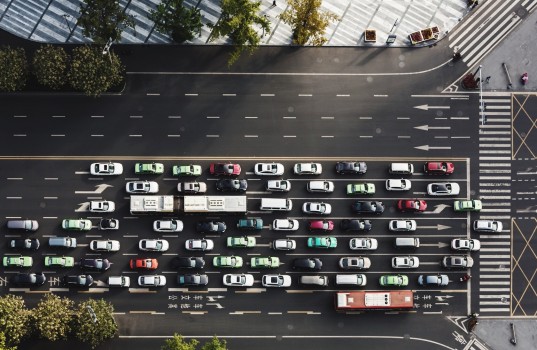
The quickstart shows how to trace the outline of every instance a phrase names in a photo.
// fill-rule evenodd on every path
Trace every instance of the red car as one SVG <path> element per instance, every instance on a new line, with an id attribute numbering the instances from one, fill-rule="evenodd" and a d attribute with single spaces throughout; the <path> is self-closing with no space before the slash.
<path id="1" fill-rule="evenodd" d="M 333 230 L 334 226 L 334 225 L 333 221 L 329 220 L 313 220 L 308 222 L 308 229 L 310 230 L 331 231 Z"/>
<path id="2" fill-rule="evenodd" d="M 423 212 L 425 211 L 427 207 L 427 203 L 423 200 L 416 199 L 412 199 L 410 200 L 399 200 L 397 204 L 398 209 L 403 212 Z"/>
<path id="3" fill-rule="evenodd" d="M 140 258 L 136 259 L 131 259 L 130 262 L 130 268 L 133 269 L 149 269 L 153 270 L 158 268 L 158 263 L 157 259 L 145 258 Z"/>
<path id="4" fill-rule="evenodd" d="M 211 175 L 220 176 L 236 176 L 240 175 L 241 171 L 241 167 L 239 164 L 225 163 L 211 163 L 210 166 L 210 173 Z"/>
<path id="5" fill-rule="evenodd" d="M 454 164 L 449 162 L 426 162 L 424 165 L 424 172 L 429 175 L 449 175 L 453 173 L 454 171 Z"/>

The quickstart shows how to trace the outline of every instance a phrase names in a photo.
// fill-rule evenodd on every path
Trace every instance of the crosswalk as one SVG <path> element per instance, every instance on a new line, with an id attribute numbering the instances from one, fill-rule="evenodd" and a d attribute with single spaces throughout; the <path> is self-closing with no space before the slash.
<path id="1" fill-rule="evenodd" d="M 483 315 L 509 315 L 510 305 L 511 238 L 509 225 L 511 220 L 511 94 L 504 92 L 483 92 L 483 102 L 486 106 L 484 111 L 486 123 L 479 128 L 479 182 L 478 197 L 483 201 L 483 208 L 480 213 L 480 219 L 500 220 L 505 227 L 501 234 L 480 235 L 482 247 L 480 251 L 479 268 L 480 275 L 479 284 L 479 312 Z"/>
<path id="2" fill-rule="evenodd" d="M 474 66 L 478 62 L 506 37 L 521 21 L 521 17 L 529 12 L 533 11 L 537 6 L 537 0 L 512 0 L 508 1 L 487 1 L 478 6 L 474 9 L 475 13 L 449 34 L 449 38 L 450 42 L 449 47 L 455 51 L 461 53 L 463 61 L 470 67 Z"/>

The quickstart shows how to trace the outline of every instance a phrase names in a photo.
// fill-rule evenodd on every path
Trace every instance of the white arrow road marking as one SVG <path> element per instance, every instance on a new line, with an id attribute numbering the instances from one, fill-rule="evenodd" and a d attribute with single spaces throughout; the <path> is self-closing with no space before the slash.
<path id="1" fill-rule="evenodd" d="M 112 185 L 105 184 L 95 185 L 96 189 L 93 191 L 75 191 L 75 194 L 99 194 L 103 193 L 106 188 L 113 187 Z"/>
<path id="2" fill-rule="evenodd" d="M 440 204 L 435 206 L 435 210 L 433 211 L 427 211 L 423 213 L 425 214 L 437 214 L 441 212 L 446 208 L 451 206 L 443 204 Z"/>
<path id="3" fill-rule="evenodd" d="M 424 105 L 414 106 L 414 108 L 423 110 L 436 109 L 450 109 L 450 106 L 430 106 L 427 104 Z"/>
<path id="4" fill-rule="evenodd" d="M 433 130 L 448 130 L 452 128 L 449 126 L 436 127 L 425 125 L 421 125 L 423 126 L 417 126 L 413 128 L 426 131 Z"/>
<path id="5" fill-rule="evenodd" d="M 214 305 L 219 309 L 225 308 L 219 304 L 221 303 L 206 303 L 206 305 Z"/>
<path id="6" fill-rule="evenodd" d="M 433 247 L 435 246 L 439 248 L 443 248 L 449 246 L 449 244 L 441 242 L 439 242 L 435 244 L 422 244 L 419 246 L 429 246 Z"/>
<path id="7" fill-rule="evenodd" d="M 215 302 L 217 298 L 218 299 L 224 298 L 224 296 L 217 295 L 219 296 L 206 296 L 207 300 L 208 298 L 210 302 Z"/>
<path id="8" fill-rule="evenodd" d="M 79 203 L 79 208 L 75 209 L 75 212 L 84 212 L 89 211 L 89 202 L 85 202 L 83 203 Z"/>
<path id="9" fill-rule="evenodd" d="M 449 226 L 438 224 L 439 225 L 429 226 L 419 226 L 416 228 L 431 229 L 443 230 L 452 228 L 453 227 Z"/>
<path id="10" fill-rule="evenodd" d="M 442 146 L 437 146 L 421 145 L 423 146 L 418 146 L 414 147 L 414 148 L 426 151 L 433 150 L 447 149 L 451 149 L 451 146 L 446 146 L 440 147 Z"/>

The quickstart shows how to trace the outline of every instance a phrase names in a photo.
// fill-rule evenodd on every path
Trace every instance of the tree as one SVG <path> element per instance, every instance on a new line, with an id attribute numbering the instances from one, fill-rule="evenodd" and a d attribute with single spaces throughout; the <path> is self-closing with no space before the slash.
<path id="1" fill-rule="evenodd" d="M 118 56 L 112 52 L 103 54 L 102 49 L 96 47 L 82 46 L 74 49 L 70 70 L 68 76 L 69 82 L 74 89 L 82 91 L 87 95 L 96 97 L 116 85 L 122 82 L 123 78 L 123 68 L 120 60 Z"/>
<path id="2" fill-rule="evenodd" d="M 6 344 L 6 337 L 4 333 L 0 332 L 0 350 L 17 350 L 17 347 L 15 346 L 11 347 Z"/>
<path id="3" fill-rule="evenodd" d="M 12 48 L 8 46 L 6 47 L 0 48 L 0 91 L 4 91 L 11 92 L 21 90 L 25 87 L 28 74 L 28 66 L 24 49 L 20 48 Z"/>
<path id="4" fill-rule="evenodd" d="M 200 35 L 202 26 L 201 15 L 199 8 L 194 8 L 187 9 L 183 4 L 183 0 L 170 0 L 165 3 L 160 3 L 155 10 L 151 11 L 149 18 L 155 22 L 156 28 L 159 32 L 164 33 L 171 36 L 174 41 L 180 43 L 193 39 L 195 34 Z"/>
<path id="5" fill-rule="evenodd" d="M 259 14 L 261 2 L 259 1 L 252 2 L 249 0 L 221 0 L 221 16 L 218 22 L 214 25 L 210 25 L 213 30 L 211 34 L 211 41 L 224 36 L 229 36 L 235 47 L 234 51 L 232 52 L 228 61 L 228 67 L 237 61 L 243 51 L 247 50 L 251 55 L 259 45 L 261 38 L 253 27 L 254 24 L 260 26 L 263 31 L 263 36 L 267 34 L 270 30 L 270 23 L 268 18 Z"/>
<path id="6" fill-rule="evenodd" d="M 103 45 L 111 39 L 113 43 L 120 40 L 122 31 L 127 27 L 134 28 L 135 24 L 133 16 L 126 14 L 119 4 L 119 0 L 84 0 L 85 4 L 81 4 L 80 13 L 77 24 L 82 27 L 84 36 L 91 38 L 97 44 Z"/>
<path id="7" fill-rule="evenodd" d="M 0 297 L 0 332 L 6 336 L 8 345 L 14 345 L 19 344 L 22 338 L 28 334 L 30 327 L 30 312 L 26 307 L 24 301 L 21 296 L 17 296 L 8 294 L 7 295 Z"/>
<path id="8" fill-rule="evenodd" d="M 225 340 L 219 340 L 215 335 L 211 340 L 207 342 L 202 346 L 201 350 L 227 350 L 227 344 Z"/>
<path id="9" fill-rule="evenodd" d="M 39 336 L 48 340 L 53 341 L 67 339 L 67 337 L 71 331 L 71 327 L 73 320 L 73 312 L 74 302 L 67 298 L 60 298 L 59 296 L 52 294 L 46 294 L 44 298 L 38 303 L 37 307 L 32 310 L 32 317 L 35 328 Z"/>
<path id="10" fill-rule="evenodd" d="M 117 334 L 118 327 L 113 317 L 113 312 L 114 310 L 112 304 L 103 299 L 97 300 L 93 299 L 89 299 L 79 304 L 75 311 L 75 335 L 80 341 L 89 343 L 92 349 L 96 347 L 107 339 L 112 338 Z"/>
<path id="11" fill-rule="evenodd" d="M 42 85 L 55 90 L 59 89 L 64 86 L 67 81 L 67 77 L 69 57 L 63 48 L 50 45 L 46 45 L 41 47 L 34 53 L 32 64 L 33 72 L 36 77 L 38 82 Z"/>
<path id="12" fill-rule="evenodd" d="M 183 337 L 175 332 L 173 338 L 165 340 L 165 344 L 161 347 L 161 350 L 196 350 L 197 346 L 199 343 L 197 340 L 193 339 L 190 340 L 190 342 L 185 341 Z"/>
<path id="13" fill-rule="evenodd" d="M 293 43 L 300 45 L 306 45 L 308 42 L 315 46 L 322 46 L 327 40 L 323 35 L 331 20 L 332 21 L 339 20 L 338 16 L 329 12 L 322 12 L 319 10 L 323 0 L 288 0 L 288 9 L 283 12 L 280 16 L 283 22 L 289 25 L 293 28 Z"/>

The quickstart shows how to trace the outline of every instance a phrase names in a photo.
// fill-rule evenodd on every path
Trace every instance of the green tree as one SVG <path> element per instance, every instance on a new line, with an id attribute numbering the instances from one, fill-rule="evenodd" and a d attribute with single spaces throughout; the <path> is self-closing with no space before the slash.
<path id="1" fill-rule="evenodd" d="M 196 34 L 200 36 L 202 25 L 200 9 L 194 7 L 189 9 L 183 5 L 183 0 L 169 0 L 164 3 L 160 3 L 155 10 L 151 11 L 149 18 L 155 22 L 156 28 L 159 32 L 164 33 L 171 36 L 174 41 L 180 43 L 193 39 Z"/>
<path id="2" fill-rule="evenodd" d="M 15 345 L 19 344 L 22 338 L 28 334 L 30 327 L 30 316 L 31 312 L 26 308 L 24 301 L 21 296 L 17 296 L 9 294 L 0 297 L 0 332 L 6 336 L 8 345 Z"/>
<path id="3" fill-rule="evenodd" d="M 119 4 L 119 0 L 84 0 L 80 8 L 80 15 L 77 24 L 82 27 L 84 36 L 91 38 L 97 44 L 103 45 L 111 39 L 113 43 L 120 40 L 122 31 L 127 27 L 134 28 L 135 24 L 133 16 L 126 14 Z"/>
<path id="4" fill-rule="evenodd" d="M 60 298 L 59 296 L 52 294 L 46 294 L 44 298 L 38 303 L 37 307 L 32 310 L 32 317 L 34 326 L 39 336 L 48 340 L 53 341 L 67 339 L 67 337 L 71 331 L 71 327 L 73 320 L 73 312 L 74 302 L 67 298 Z"/>
<path id="5" fill-rule="evenodd" d="M 21 90 L 25 87 L 28 74 L 28 64 L 26 58 L 25 52 L 23 48 L 12 48 L 8 46 L 6 47 L 0 48 L 0 91 L 4 91 L 11 92 Z"/>
<path id="6" fill-rule="evenodd" d="M 221 0 L 221 16 L 218 22 L 214 25 L 210 25 L 213 30 L 211 34 L 211 41 L 227 35 L 235 46 L 235 48 L 232 52 L 228 61 L 228 67 L 237 61 L 243 51 L 247 50 L 251 55 L 259 45 L 261 38 L 253 26 L 254 25 L 260 26 L 263 31 L 263 35 L 267 35 L 270 30 L 270 23 L 268 18 L 259 14 L 261 1 L 239 0 Z"/>
<path id="7" fill-rule="evenodd" d="M 116 85 L 122 82 L 124 69 L 118 56 L 112 52 L 103 54 L 102 49 L 97 47 L 82 46 L 74 49 L 70 70 L 68 76 L 69 82 L 74 89 L 84 92 L 86 95 L 96 97 Z"/>
<path id="8" fill-rule="evenodd" d="M 323 0 L 288 0 L 288 7 L 280 16 L 283 22 L 289 25 L 293 28 L 293 43 L 300 45 L 305 45 L 309 43 L 315 46 L 322 46 L 327 40 L 324 36 L 325 31 L 331 21 L 339 20 L 338 16 L 328 11 L 324 12 L 319 10 Z"/>
<path id="9" fill-rule="evenodd" d="M 161 346 L 161 350 L 196 350 L 197 346 L 200 343 L 195 339 L 191 339 L 190 342 L 185 341 L 183 337 L 175 332 L 173 338 L 165 340 L 165 345 Z"/>
<path id="10" fill-rule="evenodd" d="M 62 47 L 49 45 L 45 45 L 40 47 L 34 54 L 32 64 L 33 72 L 36 77 L 38 82 L 42 85 L 55 90 L 59 89 L 64 86 L 67 81 L 67 76 L 69 60 L 69 57 Z"/>
<path id="11" fill-rule="evenodd" d="M 75 310 L 75 335 L 80 341 L 89 343 L 92 349 L 96 347 L 108 339 L 113 338 L 117 333 L 118 327 L 113 317 L 113 312 L 114 310 L 112 304 L 103 299 L 97 300 L 93 299 L 89 299 L 78 304 Z M 95 318 L 91 317 L 93 311 Z"/>
<path id="12" fill-rule="evenodd" d="M 209 341 L 208 341 L 202 346 L 201 350 L 227 350 L 227 344 L 225 340 L 220 340 L 215 336 Z"/>
<path id="13" fill-rule="evenodd" d="M 6 344 L 6 337 L 4 333 L 2 332 L 0 332 L 0 350 L 17 350 L 17 347 L 15 346 L 11 347 Z"/>

